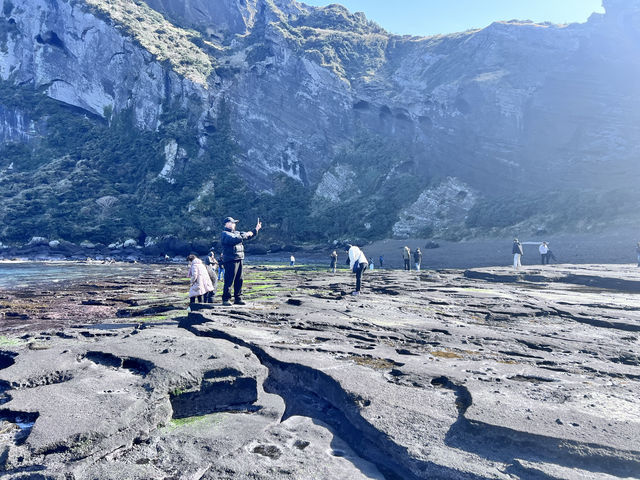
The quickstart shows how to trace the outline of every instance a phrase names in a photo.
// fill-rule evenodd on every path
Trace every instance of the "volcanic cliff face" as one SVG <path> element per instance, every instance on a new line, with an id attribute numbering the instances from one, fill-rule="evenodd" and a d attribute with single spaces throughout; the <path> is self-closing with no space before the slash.
<path id="1" fill-rule="evenodd" d="M 239 173 L 250 186 L 244 199 L 272 217 L 271 225 L 300 238 L 325 234 L 331 239 L 348 233 L 359 237 L 451 232 L 456 236 L 497 226 L 506 227 L 526 221 L 551 229 L 574 222 L 586 213 L 604 218 L 625 215 L 625 205 L 635 205 L 640 147 L 640 1 L 605 0 L 606 15 L 594 15 L 587 23 L 564 26 L 515 21 L 497 22 L 484 29 L 428 38 L 391 35 L 364 17 L 336 5 L 318 9 L 290 0 L 147 0 L 3 0 L 0 21 L 0 75 L 3 81 L 0 105 L 0 135 L 4 149 L 0 182 L 20 183 L 19 193 L 38 187 L 30 180 L 40 175 L 73 185 L 72 174 L 84 160 L 86 170 L 109 183 L 108 166 L 120 162 L 132 173 L 110 189 L 103 185 L 69 201 L 86 212 L 73 238 L 111 236 L 122 227 L 141 237 L 183 232 L 167 227 L 186 219 L 194 229 L 213 229 L 206 219 L 243 206 L 226 199 L 235 182 L 225 187 L 221 178 L 231 171 Z M 64 228 L 51 219 L 62 214 L 49 204 L 49 219 L 37 217 L 29 228 L 12 228 L 15 212 L 31 200 L 10 191 L 0 213 L 6 226 L 0 238 L 15 240 L 33 235 L 64 236 Z M 113 195 L 121 210 L 96 212 L 95 199 Z M 79 129 L 88 134 L 79 136 L 76 152 L 58 140 Z M 101 143 L 126 145 L 122 153 L 113 148 L 86 149 L 96 136 Z M 356 219 L 337 226 L 331 219 L 347 207 Z M 66 156 L 74 164 L 62 169 L 51 162 Z M 283 213 L 292 199 L 300 208 L 295 212 Z M 543 194 L 546 206 L 540 208 L 535 199 Z M 78 128 L 77 118 L 92 123 Z M 301 228 L 298 216 L 309 217 Z M 163 212 L 160 220 L 151 205 Z"/>

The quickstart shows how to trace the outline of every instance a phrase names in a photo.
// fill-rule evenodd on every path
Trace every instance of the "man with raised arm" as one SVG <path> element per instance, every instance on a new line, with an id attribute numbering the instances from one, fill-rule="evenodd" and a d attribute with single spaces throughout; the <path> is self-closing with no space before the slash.
<path id="1" fill-rule="evenodd" d="M 224 266 L 224 285 L 222 299 L 224 306 L 230 306 L 231 295 L 230 291 L 232 284 L 234 289 L 234 302 L 237 306 L 246 304 L 242 299 L 243 270 L 244 248 L 243 241 L 253 238 L 257 235 L 262 226 L 259 217 L 256 226 L 253 230 L 246 232 L 240 232 L 236 231 L 236 225 L 239 221 L 231 217 L 226 217 L 224 221 L 224 229 L 221 235 L 221 241 Z"/>

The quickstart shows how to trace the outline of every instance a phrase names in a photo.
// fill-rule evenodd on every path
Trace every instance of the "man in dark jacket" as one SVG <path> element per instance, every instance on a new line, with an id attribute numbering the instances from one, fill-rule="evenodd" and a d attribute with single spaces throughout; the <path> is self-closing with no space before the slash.
<path id="1" fill-rule="evenodd" d="M 419 247 L 414 251 L 414 255 L 415 269 L 418 271 L 420 271 L 423 255 Z"/>
<path id="2" fill-rule="evenodd" d="M 222 253 L 224 261 L 224 285 L 222 299 L 223 305 L 228 306 L 232 305 L 229 301 L 231 297 L 230 289 L 233 284 L 235 304 L 240 305 L 247 304 L 241 299 L 243 279 L 243 270 L 244 250 L 243 241 L 256 237 L 263 224 L 258 220 L 256 226 L 252 231 L 246 232 L 237 232 L 236 229 L 237 220 L 232 217 L 226 217 L 224 221 L 225 226 L 221 236 Z"/>
<path id="3" fill-rule="evenodd" d="M 517 238 L 515 238 L 513 242 L 512 253 L 514 257 L 514 261 L 513 265 L 516 270 L 520 267 L 521 267 L 521 257 L 523 254 L 523 249 L 521 244 Z"/>

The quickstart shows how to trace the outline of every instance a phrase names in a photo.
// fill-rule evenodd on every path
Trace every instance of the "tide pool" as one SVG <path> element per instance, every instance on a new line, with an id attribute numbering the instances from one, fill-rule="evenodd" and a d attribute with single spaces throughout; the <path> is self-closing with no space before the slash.
<path id="1" fill-rule="evenodd" d="M 107 279 L 116 276 L 135 276 L 141 273 L 144 268 L 148 270 L 149 266 L 130 264 L 101 264 L 66 262 L 0 262 L 0 289 L 15 289 L 29 287 L 44 287 L 74 280 L 90 281 Z"/>

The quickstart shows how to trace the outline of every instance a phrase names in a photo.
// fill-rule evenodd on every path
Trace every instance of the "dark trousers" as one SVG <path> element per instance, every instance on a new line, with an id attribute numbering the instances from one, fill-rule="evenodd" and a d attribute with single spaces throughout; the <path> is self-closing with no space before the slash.
<path id="1" fill-rule="evenodd" d="M 198 296 L 196 296 L 190 297 L 190 304 L 197 303 L 202 303 L 202 295 Z"/>
<path id="2" fill-rule="evenodd" d="M 222 301 L 228 301 L 231 297 L 230 289 L 231 289 L 232 284 L 234 289 L 234 296 L 237 301 L 241 299 L 243 280 L 243 266 L 242 259 L 230 262 L 225 262 L 224 267 L 224 286 L 223 290 Z"/>
<path id="3" fill-rule="evenodd" d="M 356 284 L 355 291 L 360 292 L 361 286 L 361 281 L 362 275 L 364 271 L 367 267 L 367 263 L 360 263 L 357 268 L 355 273 L 356 275 Z"/>
<path id="4" fill-rule="evenodd" d="M 410 259 L 404 259 L 404 269 L 406 270 L 410 270 Z"/>
<path id="5" fill-rule="evenodd" d="M 549 258 L 548 254 L 541 254 L 541 263 L 542 265 L 549 264 Z"/>

